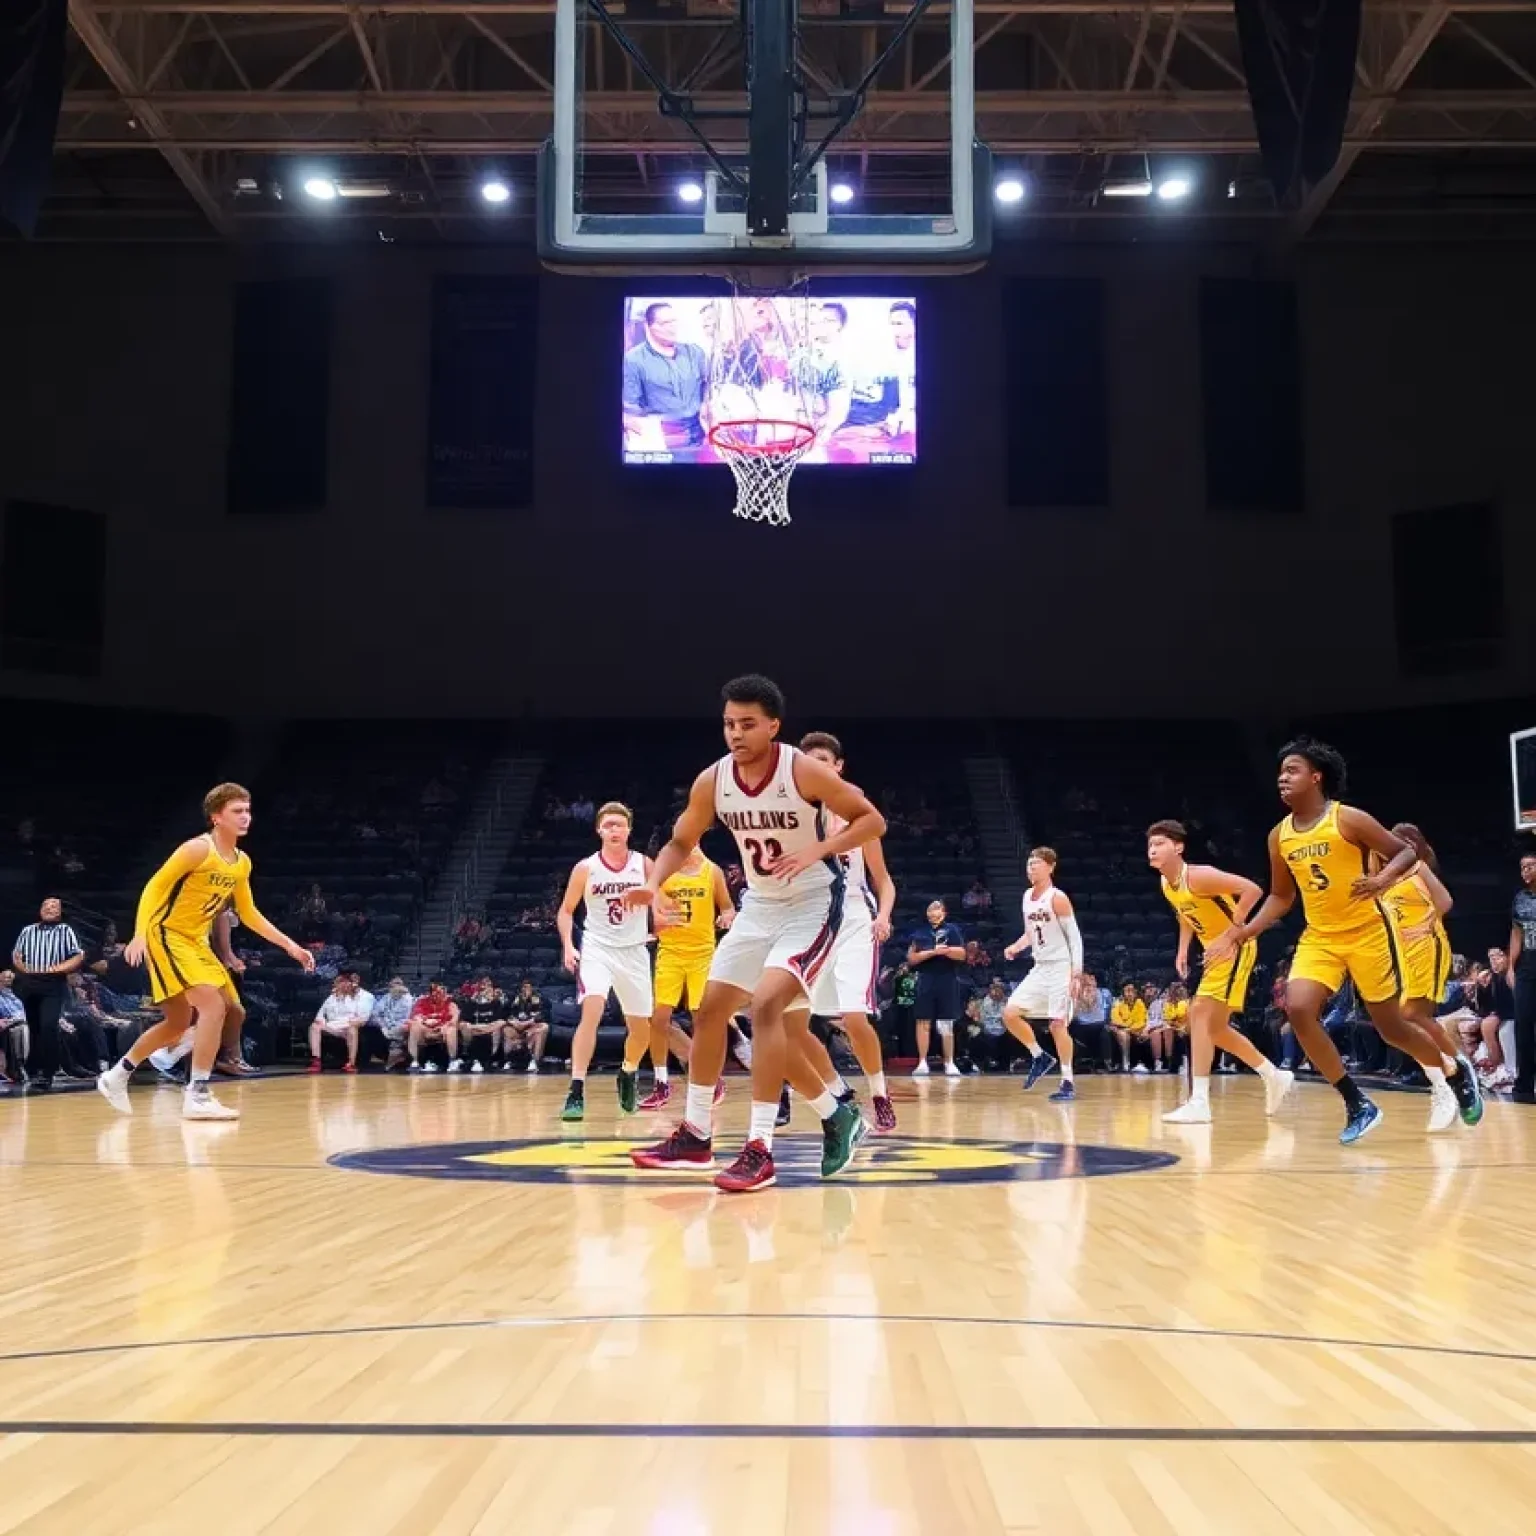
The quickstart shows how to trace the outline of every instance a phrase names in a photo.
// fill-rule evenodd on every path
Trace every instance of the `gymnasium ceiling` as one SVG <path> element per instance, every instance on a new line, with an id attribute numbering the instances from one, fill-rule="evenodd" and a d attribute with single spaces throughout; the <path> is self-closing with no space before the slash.
<path id="1" fill-rule="evenodd" d="M 39 234 L 63 239 L 530 238 L 534 153 L 550 129 L 554 0 L 70 0 L 71 36 L 54 180 Z M 1536 0 L 1367 1 L 1351 119 L 1338 169 L 1298 210 L 1276 210 L 1262 180 L 1230 0 L 976 0 L 978 133 L 1030 187 L 1013 219 L 1020 231 L 1117 239 L 1173 225 L 1168 209 L 1101 196 L 1106 180 L 1137 171 L 1193 170 L 1198 189 L 1177 211 L 1178 228 L 1283 243 L 1333 236 L 1528 238 L 1536 234 Z M 947 108 L 947 11 L 926 16 L 883 72 L 832 164 L 883 207 L 920 206 L 941 174 Z M 656 113 L 655 94 L 612 44 L 594 51 L 589 83 L 592 132 L 604 141 L 589 170 L 613 195 L 661 206 L 699 161 L 687 136 Z M 736 12 L 725 0 L 632 0 L 613 8 L 671 81 L 703 62 L 709 90 L 728 91 L 736 77 L 719 37 Z M 831 89 L 851 87 L 906 13 L 901 3 L 801 0 L 805 65 Z M 318 207 L 298 189 L 314 169 L 370 187 L 375 194 Z M 478 188 L 493 171 L 514 189 L 504 209 L 488 209 Z"/>

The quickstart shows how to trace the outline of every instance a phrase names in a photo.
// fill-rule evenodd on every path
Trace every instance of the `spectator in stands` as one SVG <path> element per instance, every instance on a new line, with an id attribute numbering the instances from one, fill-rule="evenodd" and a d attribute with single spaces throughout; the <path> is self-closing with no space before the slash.
<path id="1" fill-rule="evenodd" d="M 14 973 L 7 969 L 0 972 L 0 1075 L 16 1082 L 25 1082 L 25 1066 L 28 1056 L 28 1029 L 24 1005 L 14 991 Z"/>
<path id="2" fill-rule="evenodd" d="M 1487 964 L 1480 973 L 1475 1007 L 1479 1015 L 1479 1029 L 1485 1057 L 1484 1067 L 1489 1079 L 1488 1085 L 1498 1088 L 1509 1087 L 1514 1081 L 1514 1067 L 1505 1058 L 1501 1033 L 1503 1025 L 1514 1020 L 1514 997 L 1511 985 L 1507 951 L 1496 947 L 1488 950 Z"/>
<path id="3" fill-rule="evenodd" d="M 73 928 L 63 920 L 62 902 L 55 896 L 41 902 L 39 921 L 20 930 L 11 958 L 18 978 L 16 990 L 24 1005 L 29 1027 L 32 1055 L 28 1065 L 34 1088 L 47 1091 L 59 1066 L 59 1023 L 67 992 L 67 976 L 82 966 L 85 954 Z"/>
<path id="4" fill-rule="evenodd" d="M 1166 1000 L 1160 988 L 1154 983 L 1148 982 L 1143 989 L 1143 1000 L 1146 1004 L 1147 1018 L 1145 1037 L 1153 1056 L 1153 1071 L 1157 1073 L 1163 1072 L 1172 1053 L 1172 1037 L 1167 1025 L 1165 1016 Z"/>
<path id="5" fill-rule="evenodd" d="M 489 932 L 479 918 L 472 914 L 466 914 L 459 924 L 454 937 L 455 957 L 462 959 L 471 959 L 480 952 L 489 936 Z"/>
<path id="6" fill-rule="evenodd" d="M 725 875 L 729 893 L 734 904 L 740 905 L 746 882 L 743 869 L 739 863 L 732 862 L 725 866 Z"/>
<path id="7" fill-rule="evenodd" d="M 1189 1003 L 1187 989 L 1182 982 L 1174 982 L 1169 987 L 1163 1002 L 1163 1022 L 1167 1035 L 1168 1054 L 1167 1063 L 1170 1070 L 1176 1070 L 1180 1061 L 1180 1051 L 1187 1041 L 1189 1029 Z M 1224 1070 L 1221 1064 L 1222 1053 L 1217 1052 L 1216 1071 Z"/>
<path id="8" fill-rule="evenodd" d="M 504 1033 L 508 1026 L 508 1007 L 505 995 L 487 973 L 475 982 L 471 994 L 460 1009 L 464 1056 L 469 1058 L 471 1074 L 482 1074 L 488 1066 L 494 1069 Z"/>
<path id="9" fill-rule="evenodd" d="M 423 1044 L 443 1044 L 449 1058 L 448 1071 L 453 1074 L 462 1070 L 462 1061 L 459 1054 L 459 1008 L 449 996 L 445 984 L 439 979 L 434 979 L 429 986 L 428 992 L 417 999 L 411 1011 L 407 1047 L 410 1060 L 408 1071 L 434 1073 L 439 1069 L 434 1061 L 430 1061 L 423 1067 L 419 1059 Z"/>
<path id="10" fill-rule="evenodd" d="M 962 906 L 967 913 L 972 914 L 981 913 L 990 910 L 992 903 L 991 893 L 979 876 L 962 896 Z"/>
<path id="11" fill-rule="evenodd" d="M 1107 988 L 1101 988 L 1094 973 L 1085 972 L 1080 976 L 1070 1029 L 1079 1043 L 1080 1051 L 1100 1069 L 1109 1061 L 1109 1041 L 1107 1032 L 1112 998 Z"/>
<path id="12" fill-rule="evenodd" d="M 361 1030 L 371 1015 L 373 1000 L 371 995 L 361 990 L 350 975 L 337 975 L 331 993 L 322 1004 L 309 1029 L 311 1059 L 308 1071 L 314 1075 L 323 1071 L 322 1050 L 322 1036 L 327 1034 L 345 1041 L 348 1056 L 342 1070 L 350 1075 L 356 1072 Z"/>
<path id="13" fill-rule="evenodd" d="M 548 1041 L 549 1025 L 544 1000 L 536 990 L 531 979 L 524 977 L 515 996 L 510 1003 L 503 1044 L 504 1061 L 502 1071 L 512 1071 L 514 1053 L 520 1049 L 527 1051 L 529 1059 L 526 1072 L 535 1076 Z"/>
<path id="14" fill-rule="evenodd" d="M 376 1052 L 372 1036 L 381 1041 L 387 1070 L 393 1069 L 406 1059 L 406 1041 L 414 999 L 402 977 L 394 976 L 373 1007 L 368 1028 L 363 1032 L 361 1052 L 365 1062 Z"/>
<path id="15" fill-rule="evenodd" d="M 119 1031 L 128 1036 L 121 1048 L 131 1043 L 138 1033 L 138 1025 L 131 1018 L 114 1015 L 105 1005 L 94 980 L 82 971 L 73 973 L 68 977 L 68 992 L 60 1023 L 63 1064 L 67 1075 L 80 1079 L 92 1079 L 109 1068 L 120 1053 Z"/>
<path id="16" fill-rule="evenodd" d="M 973 1044 L 975 1058 L 983 1070 L 1007 1071 L 1020 1048 L 1020 1043 L 1007 1031 L 1003 1018 L 1009 994 L 1005 982 L 995 976 L 978 1002 L 980 1034 Z"/>
<path id="17" fill-rule="evenodd" d="M 1146 1006 L 1134 982 L 1127 982 L 1120 997 L 1111 1008 L 1110 1023 L 1111 1034 L 1119 1047 L 1121 1059 L 1121 1071 L 1128 1073 L 1132 1070 L 1130 1057 L 1132 1043 L 1141 1039 L 1145 1035 L 1148 1021 Z M 1138 1061 L 1136 1072 L 1144 1072 L 1145 1068 Z"/>

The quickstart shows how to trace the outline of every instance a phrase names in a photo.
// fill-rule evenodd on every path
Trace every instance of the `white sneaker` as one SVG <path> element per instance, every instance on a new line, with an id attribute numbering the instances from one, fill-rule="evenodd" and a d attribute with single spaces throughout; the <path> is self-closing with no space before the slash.
<path id="1" fill-rule="evenodd" d="M 956 1064 L 952 1061 L 946 1063 L 944 1069 L 944 1075 L 948 1077 L 959 1077 L 963 1075 Z"/>
<path id="2" fill-rule="evenodd" d="M 123 1115 L 131 1115 L 133 1111 L 128 1095 L 128 1080 L 120 1075 L 114 1068 L 99 1075 L 96 1080 L 97 1089 L 114 1109 Z"/>
<path id="3" fill-rule="evenodd" d="M 435 1061 L 429 1061 L 420 1070 L 427 1074 L 433 1074 L 438 1073 L 439 1069 Z"/>
<path id="4" fill-rule="evenodd" d="M 1133 1075 L 1148 1075 L 1148 1071 L 1144 1064 L 1137 1063 L 1132 1070 Z"/>
<path id="5" fill-rule="evenodd" d="M 417 1074 L 422 1073 L 423 1069 L 420 1063 L 416 1061 L 409 1062 L 407 1070 L 411 1074 Z"/>
<path id="6" fill-rule="evenodd" d="M 914 1077 L 926 1077 L 930 1075 L 930 1070 L 927 1061 L 923 1059 L 913 1071 L 911 1075 Z"/>
<path id="7" fill-rule="evenodd" d="M 1278 1069 L 1265 1080 L 1266 1114 L 1272 1116 L 1277 1112 L 1295 1082 L 1295 1073 L 1286 1069 Z"/>
<path id="8" fill-rule="evenodd" d="M 1446 1083 L 1437 1083 L 1431 1087 L 1431 1107 L 1427 1130 L 1431 1133 L 1442 1132 L 1451 1128 L 1458 1120 L 1458 1107 L 1453 1090 Z"/>
<path id="9" fill-rule="evenodd" d="M 462 1060 L 455 1058 L 449 1062 L 447 1069 L 448 1073 L 453 1074 L 462 1072 L 463 1068 Z"/>
<path id="10" fill-rule="evenodd" d="M 182 1119 L 187 1120 L 216 1121 L 229 1121 L 239 1118 L 239 1109 L 221 1103 L 211 1092 L 198 1095 L 186 1091 L 183 1098 Z"/>
<path id="11" fill-rule="evenodd" d="M 483 1074 L 484 1070 L 482 1062 L 478 1059 L 473 1062 L 471 1069 L 472 1075 L 478 1075 Z M 449 1070 L 453 1070 L 452 1065 Z"/>
<path id="12" fill-rule="evenodd" d="M 539 1071 L 538 1061 L 531 1060 L 525 1070 L 525 1075 L 538 1075 Z"/>
<path id="13" fill-rule="evenodd" d="M 1208 1102 L 1199 1102 L 1191 1098 L 1179 1107 L 1164 1114 L 1162 1118 L 1165 1123 L 1176 1124 L 1211 1124 L 1212 1116 Z"/>

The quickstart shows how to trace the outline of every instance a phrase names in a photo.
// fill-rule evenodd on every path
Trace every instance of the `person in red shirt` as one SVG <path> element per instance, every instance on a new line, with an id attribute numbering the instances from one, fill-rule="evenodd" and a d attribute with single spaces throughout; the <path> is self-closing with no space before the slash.
<path id="1" fill-rule="evenodd" d="M 428 1062 L 423 1069 L 419 1059 L 421 1046 L 425 1042 L 443 1042 L 449 1057 L 448 1072 L 453 1073 L 463 1070 L 459 1052 L 459 1007 L 449 996 L 441 980 L 433 980 L 427 993 L 417 999 L 410 1013 L 407 1046 L 410 1062 L 408 1070 L 413 1073 L 424 1071 L 430 1074 L 438 1070 L 435 1062 Z"/>

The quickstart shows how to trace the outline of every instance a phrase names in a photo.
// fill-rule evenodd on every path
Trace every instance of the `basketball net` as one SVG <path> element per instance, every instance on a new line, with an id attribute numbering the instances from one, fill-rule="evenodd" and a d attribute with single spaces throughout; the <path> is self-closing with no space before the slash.
<path id="1" fill-rule="evenodd" d="M 814 379 L 808 284 L 803 280 L 787 290 L 751 292 L 733 283 L 732 296 L 715 303 L 708 440 L 734 476 L 737 492 L 735 516 L 780 527 L 791 522 L 786 496 L 794 469 L 816 445 Z"/>

